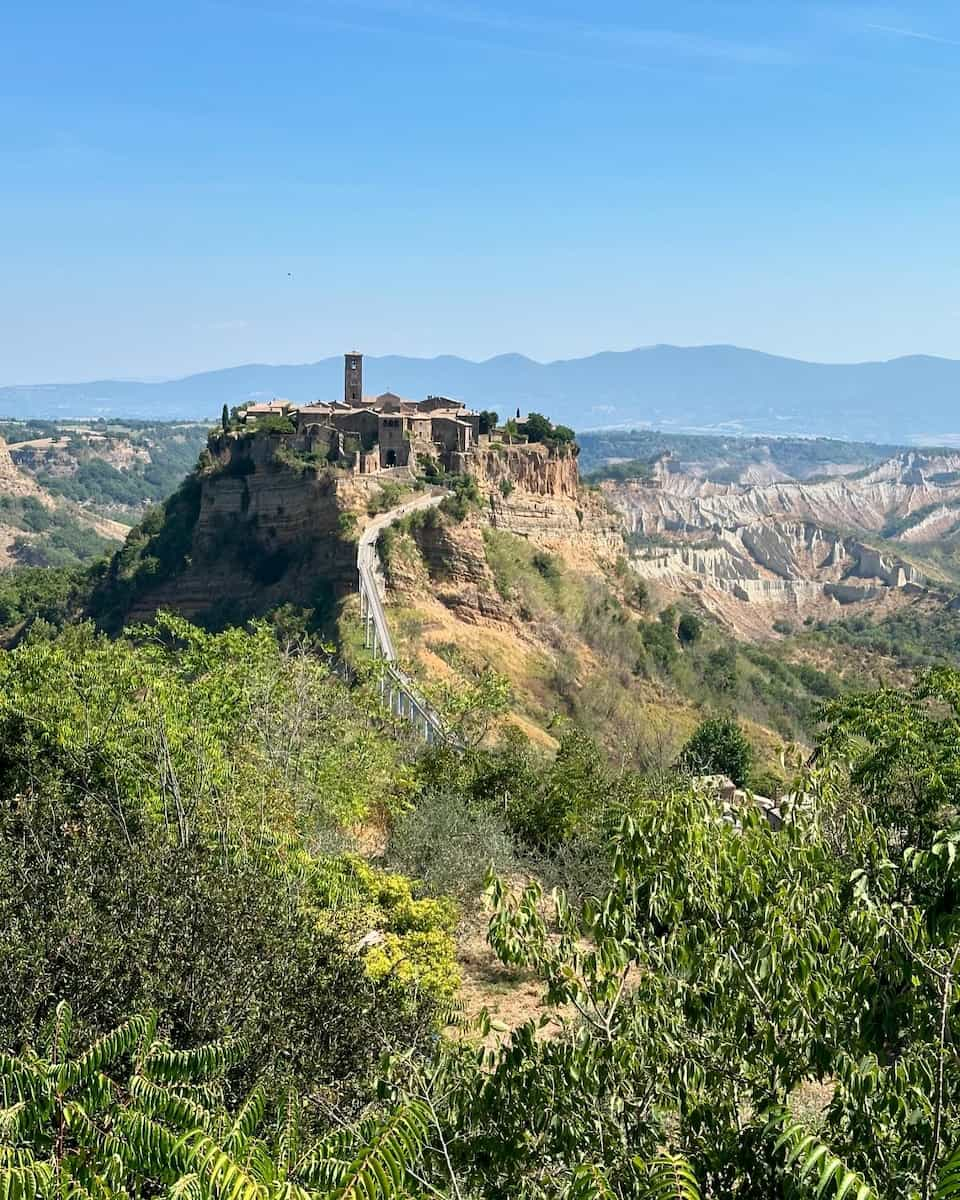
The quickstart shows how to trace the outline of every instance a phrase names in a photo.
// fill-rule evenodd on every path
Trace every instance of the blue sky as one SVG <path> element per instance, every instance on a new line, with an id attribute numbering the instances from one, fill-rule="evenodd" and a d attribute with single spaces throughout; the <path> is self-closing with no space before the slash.
<path id="1" fill-rule="evenodd" d="M 0 383 L 167 376 L 248 361 L 307 362 L 357 345 L 369 353 L 490 355 L 515 350 L 546 360 L 653 343 L 730 342 L 801 357 L 840 362 L 918 352 L 960 356 L 960 5 L 922 0 L 900 5 L 797 2 L 499 0 L 498 5 L 454 0 L 68 0 L 7 0 L 0 37 Z"/>

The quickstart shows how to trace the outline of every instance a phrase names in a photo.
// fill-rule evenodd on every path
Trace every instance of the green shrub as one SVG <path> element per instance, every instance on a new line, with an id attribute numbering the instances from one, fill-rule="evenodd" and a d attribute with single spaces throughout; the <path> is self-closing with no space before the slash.
<path id="1" fill-rule="evenodd" d="M 759 795 L 778 800 L 786 790 L 786 782 L 781 773 L 769 768 L 765 768 L 751 772 L 747 785 L 751 791 Z"/>
<path id="2" fill-rule="evenodd" d="M 445 781 L 421 796 L 413 809 L 397 818 L 392 829 L 387 852 L 389 861 L 405 874 L 417 878 L 431 892 L 453 896 L 464 903 L 474 903 L 479 899 L 487 871 L 491 867 L 498 872 L 511 872 L 516 865 L 512 841 L 497 814 L 475 804 L 470 804 Z"/>
<path id="3" fill-rule="evenodd" d="M 339 514 L 337 521 L 337 530 L 339 535 L 344 538 L 350 540 L 356 539 L 358 535 L 358 517 L 352 512 L 348 511 L 344 511 Z"/>
<path id="4" fill-rule="evenodd" d="M 693 774 L 721 774 L 729 778 L 739 787 L 745 787 L 754 756 L 753 750 L 738 723 L 730 717 L 720 717 L 704 720 L 683 747 L 677 761 L 678 767 Z"/>
<path id="5" fill-rule="evenodd" d="M 397 482 L 388 480 L 381 483 L 377 492 L 369 498 L 367 505 L 368 515 L 373 516 L 390 510 L 398 505 L 408 490 Z"/>
<path id="6" fill-rule="evenodd" d="M 737 650 L 732 644 L 716 648 L 708 654 L 703 670 L 704 683 L 714 692 L 731 696 L 737 690 L 738 675 Z"/>
<path id="7" fill-rule="evenodd" d="M 650 599 L 649 588 L 646 582 L 641 579 L 636 582 L 630 595 L 630 601 L 634 606 L 642 611 L 647 608 Z"/>
<path id="8" fill-rule="evenodd" d="M 641 623 L 640 629 L 642 642 L 644 646 L 650 653 L 659 669 L 668 673 L 679 658 L 678 643 L 671 624 L 666 624 L 661 621 Z"/>
<path id="9" fill-rule="evenodd" d="M 677 627 L 677 638 L 683 646 L 688 646 L 698 641 L 702 633 L 702 624 L 699 618 L 691 613 L 685 613 L 680 617 Z"/>
<path id="10" fill-rule="evenodd" d="M 20 567 L 0 572 L 0 628 L 11 626 L 25 620 L 38 618 L 55 625 L 62 625 L 67 618 L 82 605 L 92 586 L 92 581 L 84 569 L 75 567 Z"/>
<path id="11" fill-rule="evenodd" d="M 292 434 L 296 432 L 295 425 L 289 417 L 279 414 L 270 414 L 257 418 L 254 428 L 255 434 Z"/>
<path id="12" fill-rule="evenodd" d="M 533 553 L 531 561 L 533 567 L 543 579 L 551 582 L 557 580 L 561 577 L 562 571 L 559 561 L 555 556 L 545 551 L 538 550 Z"/>
<path id="13" fill-rule="evenodd" d="M 458 523 L 464 521 L 468 515 L 478 507 L 481 499 L 475 478 L 469 475 L 455 477 L 452 482 L 453 494 L 445 498 L 440 504 L 440 508 L 443 513 Z"/>

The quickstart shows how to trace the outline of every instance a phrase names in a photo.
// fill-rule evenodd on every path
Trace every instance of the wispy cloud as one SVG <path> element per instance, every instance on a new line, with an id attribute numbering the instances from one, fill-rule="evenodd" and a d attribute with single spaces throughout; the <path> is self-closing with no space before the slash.
<path id="1" fill-rule="evenodd" d="M 866 27 L 871 30 L 903 38 L 913 39 L 943 45 L 956 47 L 960 46 L 960 40 L 951 39 L 921 31 L 900 27 L 870 23 Z"/>
<path id="2" fill-rule="evenodd" d="M 644 54 L 658 66 L 670 60 L 725 60 L 754 65 L 783 65 L 797 61 L 794 52 L 784 47 L 751 40 L 740 41 L 706 33 L 646 26 L 604 25 L 589 20 L 569 20 L 527 12 L 437 0 L 323 0 L 318 3 L 290 0 L 270 9 L 263 8 L 261 0 L 245 0 L 244 11 L 313 27 L 393 37 L 409 37 L 568 60 L 594 61 L 600 64 L 633 64 Z M 238 0 L 203 0 L 210 6 L 235 9 Z"/>
<path id="3" fill-rule="evenodd" d="M 783 63 L 793 58 L 781 48 L 760 43 L 736 41 L 704 34 L 645 26 L 600 26 L 593 22 L 579 22 L 539 18 L 491 9 L 449 4 L 434 0 L 366 0 L 373 6 L 444 20 L 453 25 L 470 25 L 506 34 L 522 34 L 565 40 L 576 39 L 582 46 L 586 41 L 622 49 L 640 49 L 679 56 L 736 60 L 740 62 Z"/>
<path id="4" fill-rule="evenodd" d="M 626 27 L 602 31 L 591 31 L 589 36 L 623 48 L 633 48 L 686 57 L 726 60 L 763 65 L 784 65 L 797 61 L 792 51 L 760 43 L 731 41 L 726 39 L 665 29 L 635 28 Z"/>

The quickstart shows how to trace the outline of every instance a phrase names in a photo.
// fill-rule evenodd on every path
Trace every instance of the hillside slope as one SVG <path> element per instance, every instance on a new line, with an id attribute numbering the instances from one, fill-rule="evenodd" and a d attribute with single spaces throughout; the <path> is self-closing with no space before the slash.
<path id="1" fill-rule="evenodd" d="M 5 421 L 0 423 L 0 435 L 6 439 L 13 462 L 49 493 L 128 526 L 138 519 L 149 504 L 164 500 L 193 468 L 207 437 L 208 425 L 194 423 Z"/>
<path id="2" fill-rule="evenodd" d="M 0 437 L 0 569 L 18 565 L 61 566 L 84 562 L 99 557 L 126 535 L 126 527 L 52 495 L 39 485 L 34 478 L 16 465 L 5 442 Z"/>
<path id="3" fill-rule="evenodd" d="M 479 685 L 489 670 L 507 678 L 512 689 L 511 720 L 526 736 L 551 747 L 571 724 L 595 736 L 613 761 L 664 770 L 704 715 L 718 710 L 739 712 L 763 763 L 772 767 L 784 740 L 807 740 L 814 706 L 823 695 L 840 690 L 841 682 L 809 667 L 786 667 L 741 653 L 718 624 L 694 622 L 694 641 L 685 643 L 678 633 L 684 611 L 663 588 L 654 600 L 628 565 L 622 527 L 599 494 L 578 484 L 575 459 L 568 459 L 547 486 L 543 474 L 523 471 L 505 455 L 491 455 L 488 469 L 478 474 L 479 500 L 465 511 L 434 511 L 396 526 L 382 537 L 380 551 L 386 567 L 390 627 L 402 661 L 441 705 L 454 693 Z M 355 601 L 348 601 L 344 614 L 348 628 L 356 617 Z"/>

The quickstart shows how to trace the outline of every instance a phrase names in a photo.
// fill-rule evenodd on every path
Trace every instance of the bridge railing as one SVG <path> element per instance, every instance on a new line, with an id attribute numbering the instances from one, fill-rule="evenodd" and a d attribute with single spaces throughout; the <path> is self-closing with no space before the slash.
<path id="1" fill-rule="evenodd" d="M 396 655 L 385 614 L 379 584 L 375 572 L 376 550 L 366 556 L 362 546 L 358 558 L 358 570 L 361 619 L 364 631 L 364 645 L 381 665 L 379 684 L 381 698 L 393 716 L 408 723 L 429 745 L 446 738 L 443 724 L 436 712 L 423 700 L 409 676 L 397 664 Z"/>

